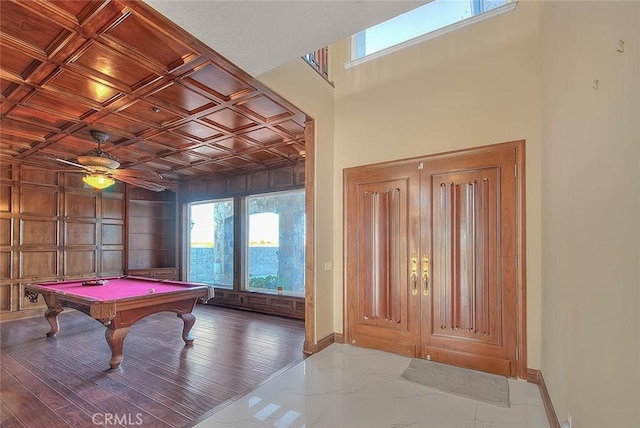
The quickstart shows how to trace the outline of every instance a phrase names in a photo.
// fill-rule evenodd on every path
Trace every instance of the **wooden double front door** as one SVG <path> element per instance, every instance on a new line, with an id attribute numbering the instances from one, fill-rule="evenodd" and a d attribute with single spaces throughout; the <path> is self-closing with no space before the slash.
<path id="1" fill-rule="evenodd" d="M 524 142 L 520 141 L 407 160 L 345 169 L 346 308 L 345 339 L 349 343 L 514 377 L 525 377 L 524 346 L 524 201 L 523 167 L 524 163 Z"/>

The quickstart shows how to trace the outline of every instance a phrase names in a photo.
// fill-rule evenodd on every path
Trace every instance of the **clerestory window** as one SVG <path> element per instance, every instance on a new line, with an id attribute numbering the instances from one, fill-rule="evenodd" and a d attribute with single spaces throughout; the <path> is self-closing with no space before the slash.
<path id="1" fill-rule="evenodd" d="M 377 57 L 436 36 L 513 9 L 517 0 L 435 0 L 398 16 L 371 27 L 352 36 L 351 61 L 346 67 L 354 65 L 372 57 Z"/>

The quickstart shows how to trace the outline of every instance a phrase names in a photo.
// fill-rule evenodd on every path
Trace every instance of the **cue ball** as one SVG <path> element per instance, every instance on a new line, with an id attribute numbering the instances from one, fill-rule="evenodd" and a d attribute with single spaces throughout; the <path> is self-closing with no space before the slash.
<path id="1" fill-rule="evenodd" d="M 155 291 L 155 289 L 154 288 L 150 288 L 149 291 L 149 293 L 154 293 Z"/>

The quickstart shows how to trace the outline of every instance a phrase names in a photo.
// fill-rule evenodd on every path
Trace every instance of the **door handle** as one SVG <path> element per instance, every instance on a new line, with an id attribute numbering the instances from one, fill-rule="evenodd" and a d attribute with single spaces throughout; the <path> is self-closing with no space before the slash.
<path id="1" fill-rule="evenodd" d="M 417 267 L 418 263 L 417 259 L 417 255 L 416 253 L 412 253 L 411 260 L 411 271 L 412 291 L 412 295 L 416 295 L 418 294 L 417 285 Z"/>
<path id="2" fill-rule="evenodd" d="M 422 265 L 423 279 L 424 285 L 423 294 L 426 296 L 430 295 L 429 294 L 429 257 L 426 253 L 422 259 Z"/>

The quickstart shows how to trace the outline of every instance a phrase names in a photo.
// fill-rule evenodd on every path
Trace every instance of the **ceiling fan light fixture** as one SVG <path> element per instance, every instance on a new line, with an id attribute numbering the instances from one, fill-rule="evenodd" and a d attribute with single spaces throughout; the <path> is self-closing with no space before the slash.
<path id="1" fill-rule="evenodd" d="M 89 174 L 83 177 L 83 182 L 92 187 L 98 189 L 104 189 L 113 185 L 115 182 L 114 178 L 101 174 Z"/>

